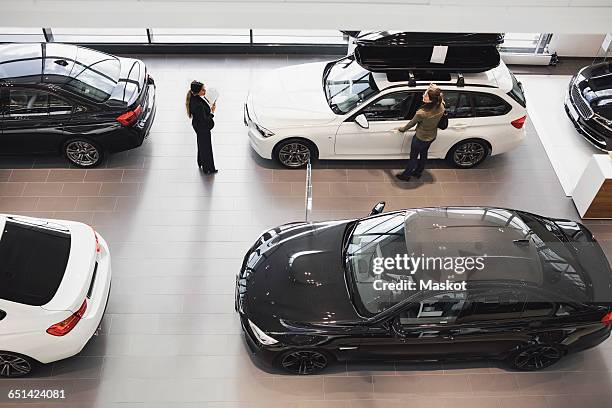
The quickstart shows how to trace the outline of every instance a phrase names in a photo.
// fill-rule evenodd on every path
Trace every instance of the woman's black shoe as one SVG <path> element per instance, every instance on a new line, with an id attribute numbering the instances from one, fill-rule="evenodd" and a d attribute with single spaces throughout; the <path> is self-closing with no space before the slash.
<path id="1" fill-rule="evenodd" d="M 397 178 L 402 181 L 406 181 L 406 182 L 410 181 L 410 176 L 406 175 L 405 175 L 402 173 L 398 174 L 397 173 L 396 178 Z"/>
<path id="2" fill-rule="evenodd" d="M 417 174 L 413 174 L 413 175 L 416 179 L 420 179 L 422 175 L 421 173 Z"/>

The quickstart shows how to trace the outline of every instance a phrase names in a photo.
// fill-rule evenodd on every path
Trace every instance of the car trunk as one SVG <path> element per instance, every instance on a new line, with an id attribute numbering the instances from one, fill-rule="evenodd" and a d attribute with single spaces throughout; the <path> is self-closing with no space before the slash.
<path id="1" fill-rule="evenodd" d="M 75 223 L 70 223 L 69 226 L 72 239 L 70 250 L 70 256 L 67 263 L 64 277 L 55 295 L 52 300 L 43 306 L 44 309 L 52 311 L 64 310 L 75 312 L 79 310 L 87 296 L 93 280 L 96 267 L 97 253 L 97 245 L 95 233 L 93 229 L 85 224 Z"/>
<path id="2" fill-rule="evenodd" d="M 109 100 L 109 105 L 115 106 L 121 111 L 128 116 L 126 121 L 122 121 L 118 119 L 123 125 L 130 126 L 138 123 L 140 118 L 148 112 L 148 106 L 149 100 L 148 95 L 149 85 L 152 80 L 148 77 L 145 64 L 141 61 L 136 59 L 120 57 L 119 60 L 121 65 L 119 79 L 115 87 Z"/>
<path id="3" fill-rule="evenodd" d="M 3 226 L 0 238 L 0 298 L 10 301 L 35 306 L 41 306 L 49 302 L 56 294 L 63 280 L 69 260 L 72 242 L 70 231 L 62 226 L 43 225 L 36 220 L 31 220 L 26 218 L 8 217 L 0 222 Z"/>

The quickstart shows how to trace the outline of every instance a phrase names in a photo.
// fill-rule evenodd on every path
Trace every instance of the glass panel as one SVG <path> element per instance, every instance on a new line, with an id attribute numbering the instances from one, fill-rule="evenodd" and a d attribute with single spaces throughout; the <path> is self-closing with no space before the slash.
<path id="1" fill-rule="evenodd" d="M 45 38 L 43 33 L 42 28 L 8 27 L 0 27 L 0 42 L 44 42 Z"/>
<path id="2" fill-rule="evenodd" d="M 44 92 L 27 89 L 10 89 L 9 108 L 9 116 L 33 116 L 48 115 L 48 94 Z"/>
<path id="3" fill-rule="evenodd" d="M 185 29 L 177 28 L 156 28 L 152 30 L 152 42 L 155 43 L 241 43 L 250 43 L 250 34 L 249 29 L 199 29 L 189 28 Z"/>
<path id="4" fill-rule="evenodd" d="M 413 92 L 401 92 L 388 95 L 371 104 L 362 111 L 368 120 L 373 121 L 403 120 L 407 118 L 412 102 L 412 97 L 416 94 Z"/>
<path id="5" fill-rule="evenodd" d="M 146 29 L 142 28 L 52 28 L 54 40 L 59 42 L 80 43 L 148 43 L 148 38 L 146 33 Z"/>
<path id="6" fill-rule="evenodd" d="M 506 33 L 504 38 L 504 42 L 501 48 L 526 48 L 535 49 L 539 42 L 542 35 L 542 33 Z"/>
<path id="7" fill-rule="evenodd" d="M 347 40 L 341 32 L 336 30 L 280 30 L 258 29 L 253 31 L 253 42 L 259 44 L 263 43 L 284 44 L 347 44 Z"/>

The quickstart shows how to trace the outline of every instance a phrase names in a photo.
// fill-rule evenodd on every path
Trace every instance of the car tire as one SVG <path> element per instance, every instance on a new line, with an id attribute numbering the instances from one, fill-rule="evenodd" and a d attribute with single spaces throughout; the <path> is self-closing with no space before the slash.
<path id="1" fill-rule="evenodd" d="M 460 168 L 471 168 L 476 166 L 483 162 L 490 153 L 491 150 L 489 145 L 486 141 L 479 139 L 468 139 L 460 142 L 453 146 L 448 153 L 446 158 L 449 163 L 455 167 Z"/>
<path id="2" fill-rule="evenodd" d="M 520 371 L 537 371 L 552 366 L 563 358 L 566 353 L 566 349 L 561 346 L 553 344 L 536 344 L 516 350 L 505 362 L 513 369 Z"/>
<path id="3" fill-rule="evenodd" d="M 36 361 L 26 356 L 12 352 L 0 351 L 0 378 L 16 378 L 26 376 L 33 372 L 38 364 Z"/>
<path id="4" fill-rule="evenodd" d="M 280 355 L 277 361 L 277 365 L 286 372 L 297 375 L 313 375 L 325 370 L 332 361 L 332 358 L 330 354 L 320 349 L 293 349 L 285 352 Z"/>
<path id="5" fill-rule="evenodd" d="M 281 141 L 274 149 L 273 156 L 280 164 L 287 168 L 297 169 L 306 166 L 309 160 L 312 162 L 318 157 L 318 151 L 315 145 L 310 141 L 303 139 L 294 138 Z"/>
<path id="6" fill-rule="evenodd" d="M 83 138 L 75 138 L 66 141 L 62 147 L 62 153 L 72 165 L 82 168 L 92 168 L 98 166 L 104 160 L 104 151 L 93 141 Z"/>

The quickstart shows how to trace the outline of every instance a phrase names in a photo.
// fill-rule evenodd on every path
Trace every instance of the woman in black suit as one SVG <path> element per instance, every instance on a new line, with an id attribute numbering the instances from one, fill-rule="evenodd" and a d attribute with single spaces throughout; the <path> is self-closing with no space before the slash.
<path id="1" fill-rule="evenodd" d="M 187 114 L 192 120 L 192 124 L 197 136 L 198 154 L 197 158 L 198 166 L 207 174 L 217 173 L 218 171 L 215 167 L 213 153 L 212 149 L 211 132 L 214 126 L 214 113 L 216 109 L 216 102 L 210 107 L 204 97 L 206 90 L 203 83 L 197 81 L 193 81 L 187 94 L 186 103 Z"/>

